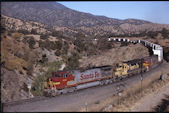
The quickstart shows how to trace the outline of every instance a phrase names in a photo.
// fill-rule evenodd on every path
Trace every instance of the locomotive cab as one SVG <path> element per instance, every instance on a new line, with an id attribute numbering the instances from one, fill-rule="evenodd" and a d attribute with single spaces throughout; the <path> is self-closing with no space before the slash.
<path id="1" fill-rule="evenodd" d="M 59 90 L 59 89 L 63 89 L 64 88 L 69 87 L 69 84 L 66 84 L 70 81 L 74 81 L 75 76 L 74 78 L 73 74 L 71 74 L 71 73 L 67 71 L 62 71 L 64 72 L 54 72 L 52 73 L 52 77 L 49 77 L 48 80 L 48 87 L 51 88 L 55 88 Z"/>

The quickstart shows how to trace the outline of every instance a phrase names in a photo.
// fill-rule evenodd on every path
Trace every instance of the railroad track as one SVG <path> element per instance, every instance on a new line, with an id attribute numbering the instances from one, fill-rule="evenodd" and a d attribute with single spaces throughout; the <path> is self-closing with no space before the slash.
<path id="1" fill-rule="evenodd" d="M 50 97 L 39 96 L 37 97 L 36 97 L 28 99 L 23 99 L 18 101 L 14 101 L 10 102 L 2 103 L 2 107 L 6 107 L 11 106 L 23 104 L 27 103 L 34 102 L 47 99 L 48 98 Z"/>

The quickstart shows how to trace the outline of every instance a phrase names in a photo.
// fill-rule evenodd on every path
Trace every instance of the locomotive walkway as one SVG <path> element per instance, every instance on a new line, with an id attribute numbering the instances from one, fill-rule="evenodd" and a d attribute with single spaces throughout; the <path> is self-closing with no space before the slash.
<path id="1" fill-rule="evenodd" d="M 140 83 L 140 74 L 139 74 L 123 80 L 122 81 L 107 85 L 94 87 L 77 91 L 72 93 L 69 93 L 50 98 L 48 98 L 41 100 L 23 103 L 15 105 L 5 105 L 3 109 L 4 112 L 48 112 L 67 111 L 95 111 L 102 108 L 106 105 L 113 102 L 118 99 L 119 96 L 117 96 L 121 90 L 121 95 L 125 94 L 126 91 L 132 91 L 128 89 L 133 89 L 133 86 L 138 86 L 137 88 L 141 86 Z M 150 71 L 146 73 L 143 73 L 143 82 L 147 80 L 147 81 L 152 82 L 150 81 L 154 79 L 154 80 L 159 78 L 161 74 L 168 73 L 169 73 L 169 70 L 166 71 L 166 70 L 169 66 L 169 64 L 168 64 L 164 62 L 157 67 Z"/>

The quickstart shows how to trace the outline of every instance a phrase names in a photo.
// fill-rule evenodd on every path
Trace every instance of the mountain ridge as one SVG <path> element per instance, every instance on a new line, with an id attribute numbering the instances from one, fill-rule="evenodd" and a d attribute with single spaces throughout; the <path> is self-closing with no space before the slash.
<path id="1" fill-rule="evenodd" d="M 33 17 L 39 18 L 41 18 L 37 16 L 41 16 L 44 17 L 51 16 L 51 13 L 53 13 L 54 14 L 52 16 L 55 16 L 56 19 L 61 19 L 58 17 L 65 16 L 62 18 L 67 18 L 70 22 L 71 20 L 71 19 L 80 21 L 82 19 L 87 18 L 91 19 L 95 19 L 96 22 L 97 20 L 105 24 L 107 22 L 111 22 L 112 25 L 114 21 L 115 22 L 119 22 L 117 23 L 120 24 L 124 22 L 122 21 L 130 23 L 130 21 L 132 21 L 140 24 L 145 23 L 152 23 L 152 22 L 135 19 L 127 19 L 123 20 L 114 18 L 110 18 L 105 16 L 95 15 L 88 13 L 78 11 L 68 8 L 61 4 L 56 2 L 11 2 L 2 2 L 2 14 L 3 14 L 10 17 L 16 17 L 20 19 L 27 18 L 23 16 L 26 15 L 24 16 L 28 16 L 28 15 L 30 11 L 31 13 L 30 15 Z M 65 13 L 69 16 L 59 14 L 62 10 L 63 12 L 61 13 Z M 22 15 L 24 11 L 25 13 L 24 15 L 20 17 L 19 17 L 21 13 Z M 72 17 L 75 16 L 79 16 L 80 20 L 75 18 L 78 18 L 76 17 Z M 48 10 L 50 14 L 45 15 L 45 12 L 46 14 Z M 35 16 L 32 11 L 34 10 L 36 14 Z M 39 13 L 40 11 L 41 10 L 44 12 L 40 13 Z M 18 11 L 21 9 L 23 9 L 22 11 Z M 12 12 L 15 11 L 15 13 L 9 13 Z M 106 20 L 106 22 L 103 22 L 103 20 Z M 26 12 L 26 10 L 29 11 L 29 12 Z M 59 16 L 56 16 L 57 13 Z M 35 21 L 38 21 L 36 20 L 32 19 Z M 52 24 L 55 25 L 55 24 L 56 23 Z M 37 12 L 38 10 L 39 12 Z M 56 12 L 54 13 L 52 12 Z M 67 21 L 66 19 L 65 21 Z M 57 23 L 56 25 L 58 25 Z M 36 9 L 37 8 L 39 9 Z M 45 9 L 42 9 L 43 8 Z M 69 25 L 70 27 L 70 24 Z"/>

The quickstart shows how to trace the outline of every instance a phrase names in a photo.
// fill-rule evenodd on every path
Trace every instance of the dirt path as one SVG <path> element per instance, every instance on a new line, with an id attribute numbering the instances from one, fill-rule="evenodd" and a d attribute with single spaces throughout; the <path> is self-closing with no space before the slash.
<path id="1" fill-rule="evenodd" d="M 129 97 L 122 99 L 119 100 L 119 103 L 115 104 L 111 104 L 106 107 L 103 111 L 123 111 L 139 112 L 147 111 L 149 112 L 154 111 L 154 109 L 161 101 L 165 96 L 169 94 L 169 78 L 166 78 L 168 79 L 161 81 L 163 80 L 157 80 L 152 83 L 147 87 L 142 90 L 142 92 L 138 92 L 135 94 L 133 94 Z"/>
<path id="2" fill-rule="evenodd" d="M 166 95 L 168 95 L 169 93 L 169 82 L 168 84 L 156 91 L 144 97 L 138 102 L 132 107 L 134 108 L 131 108 L 131 111 L 144 111 L 142 112 L 149 111 L 153 111 L 153 108 L 158 105 L 165 96 Z"/>

